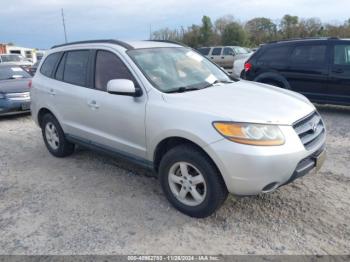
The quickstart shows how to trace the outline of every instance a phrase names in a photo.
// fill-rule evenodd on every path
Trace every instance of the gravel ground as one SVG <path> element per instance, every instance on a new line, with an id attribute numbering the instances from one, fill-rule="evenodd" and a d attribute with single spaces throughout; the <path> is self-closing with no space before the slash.
<path id="1" fill-rule="evenodd" d="M 321 106 L 319 109 L 324 118 L 328 128 L 328 159 L 318 174 L 311 174 L 270 194 L 237 199 L 231 196 L 214 216 L 204 219 L 194 219 L 181 214 L 169 205 L 162 192 L 157 180 L 145 171 L 127 163 L 83 149 L 78 149 L 73 156 L 63 159 L 53 158 L 44 147 L 40 131 L 28 116 L 7 117 L 0 119 L 0 254 L 262 254 L 348 254 L 350 249 L 350 135 L 350 108 Z"/>

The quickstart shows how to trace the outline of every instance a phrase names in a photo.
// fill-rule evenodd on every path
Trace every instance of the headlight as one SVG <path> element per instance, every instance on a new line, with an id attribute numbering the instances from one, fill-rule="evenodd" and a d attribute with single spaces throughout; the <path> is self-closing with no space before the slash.
<path id="1" fill-rule="evenodd" d="M 252 124 L 246 123 L 220 122 L 214 122 L 213 125 L 215 128 L 221 135 L 230 140 L 238 143 L 250 145 L 265 146 L 273 146 L 284 145 L 285 141 L 284 137 L 279 127 L 275 125 Z"/>

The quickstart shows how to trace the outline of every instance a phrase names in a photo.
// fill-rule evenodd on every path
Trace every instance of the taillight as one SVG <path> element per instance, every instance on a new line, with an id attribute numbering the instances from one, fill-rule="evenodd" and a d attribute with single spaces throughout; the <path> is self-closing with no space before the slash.
<path id="1" fill-rule="evenodd" d="M 247 61 L 244 65 L 245 72 L 247 72 L 251 70 L 252 66 L 252 64 L 248 62 Z"/>
<path id="2" fill-rule="evenodd" d="M 32 86 L 32 80 L 29 80 L 28 84 L 28 88 L 31 88 Z"/>

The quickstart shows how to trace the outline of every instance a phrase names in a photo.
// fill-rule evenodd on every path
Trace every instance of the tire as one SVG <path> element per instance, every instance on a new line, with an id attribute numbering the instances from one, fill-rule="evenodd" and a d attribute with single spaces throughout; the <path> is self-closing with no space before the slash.
<path id="1" fill-rule="evenodd" d="M 55 117 L 51 114 L 45 114 L 41 122 L 42 135 L 46 146 L 48 150 L 53 156 L 58 157 L 65 157 L 71 155 L 74 151 L 75 145 L 67 141 L 65 137 L 64 133 L 59 123 Z"/>
<path id="2" fill-rule="evenodd" d="M 266 81 L 262 81 L 262 83 L 278 87 L 282 88 L 286 88 L 285 87 L 282 83 L 276 81 L 270 80 L 264 80 Z"/>
<path id="3" fill-rule="evenodd" d="M 172 205 L 181 212 L 192 217 L 201 218 L 207 217 L 214 213 L 223 203 L 226 200 L 228 193 L 226 186 L 219 172 L 209 157 L 195 147 L 190 145 L 180 145 L 168 151 L 161 160 L 159 168 L 159 176 L 162 188 L 167 198 Z M 188 191 L 184 193 L 181 191 Z M 200 181 L 205 181 L 200 183 Z"/>

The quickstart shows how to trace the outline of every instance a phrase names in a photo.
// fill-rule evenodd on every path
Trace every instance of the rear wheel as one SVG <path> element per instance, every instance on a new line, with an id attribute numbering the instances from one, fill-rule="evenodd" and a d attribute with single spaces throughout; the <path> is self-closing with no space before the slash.
<path id="1" fill-rule="evenodd" d="M 259 82 L 270 85 L 286 89 L 289 89 L 287 85 L 280 81 L 272 79 L 266 79 L 259 81 Z"/>
<path id="2" fill-rule="evenodd" d="M 51 114 L 47 114 L 43 116 L 41 124 L 42 133 L 45 144 L 47 148 L 51 154 L 57 157 L 64 157 L 70 155 L 74 152 L 74 144 L 73 144 L 66 140 L 64 133 L 59 123 L 55 117 Z"/>
<path id="3" fill-rule="evenodd" d="M 159 170 L 160 174 L 160 180 L 164 193 L 171 204 L 180 211 L 192 217 L 203 218 L 208 216 L 215 212 L 227 198 L 228 192 L 223 180 L 219 172 L 210 159 L 202 152 L 193 146 L 187 145 L 180 145 L 167 152 L 161 161 Z"/>

